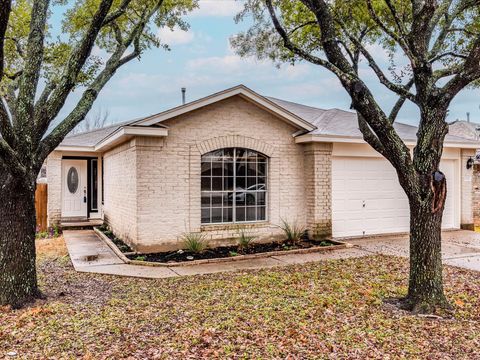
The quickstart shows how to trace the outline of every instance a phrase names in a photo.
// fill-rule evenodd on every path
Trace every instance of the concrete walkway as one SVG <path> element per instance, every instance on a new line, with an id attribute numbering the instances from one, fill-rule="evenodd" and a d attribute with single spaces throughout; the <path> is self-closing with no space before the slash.
<path id="1" fill-rule="evenodd" d="M 267 268 L 312 262 L 331 259 L 338 259 L 371 255 L 371 252 L 360 249 L 353 248 L 341 249 L 316 253 L 281 255 L 269 257 L 219 263 L 213 263 L 168 267 L 160 267 L 125 264 L 92 230 L 65 230 L 63 234 L 71 260 L 76 271 L 83 272 L 135 277 L 146 278 L 161 278 L 235 271 L 242 270 Z M 91 262 L 86 259 L 93 256 L 97 258 Z"/>
<path id="2" fill-rule="evenodd" d="M 444 264 L 450 265 L 472 270 L 480 271 L 480 233 L 462 230 L 456 231 L 446 231 L 442 233 L 442 256 Z M 401 236 L 386 236 L 347 240 L 357 248 L 373 253 L 406 257 L 409 257 L 409 240 L 407 235 Z"/>
<path id="3" fill-rule="evenodd" d="M 91 230 L 65 230 L 64 237 L 75 271 L 145 278 L 163 278 L 234 271 L 250 269 L 257 269 L 291 265 L 333 259 L 339 259 L 379 254 L 408 257 L 408 236 L 388 236 L 349 240 L 354 246 L 353 248 L 341 249 L 323 252 L 302 254 L 288 254 L 238 261 L 169 267 L 158 267 L 126 264 Z M 480 233 L 459 230 L 443 232 L 442 254 L 445 264 L 480 271 Z M 86 259 L 93 256 L 97 259 L 91 261 Z"/>

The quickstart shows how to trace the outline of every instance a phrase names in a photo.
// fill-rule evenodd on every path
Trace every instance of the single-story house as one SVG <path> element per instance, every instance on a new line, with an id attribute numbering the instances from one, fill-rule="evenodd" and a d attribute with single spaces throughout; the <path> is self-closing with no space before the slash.
<path id="1" fill-rule="evenodd" d="M 201 231 L 213 245 L 227 243 L 237 236 L 240 228 L 247 228 L 261 239 L 268 240 L 279 236 L 281 220 L 305 226 L 313 238 L 336 238 L 405 232 L 409 231 L 409 211 L 407 199 L 399 184 L 393 167 L 364 141 L 359 130 L 355 113 L 338 109 L 326 110 L 260 95 L 244 86 L 240 85 L 154 115 L 67 137 L 49 157 L 47 173 L 49 186 L 48 215 L 50 224 L 83 219 L 103 219 L 116 234 L 140 253 L 179 249 L 182 234 Z M 468 158 L 474 156 L 478 141 L 447 135 L 441 168 L 448 178 L 448 193 L 443 223 L 444 229 L 456 229 L 473 225 L 472 198 L 472 169 L 466 166 Z M 412 149 L 415 143 L 417 127 L 396 122 L 396 130 Z"/>

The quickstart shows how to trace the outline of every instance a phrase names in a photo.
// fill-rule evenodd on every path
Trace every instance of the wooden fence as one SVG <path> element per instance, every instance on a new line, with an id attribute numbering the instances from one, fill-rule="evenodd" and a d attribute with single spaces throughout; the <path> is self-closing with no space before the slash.
<path id="1" fill-rule="evenodd" d="M 36 220 L 36 225 L 37 231 L 47 231 L 47 210 L 48 188 L 48 184 L 37 184 L 35 195 Z"/>

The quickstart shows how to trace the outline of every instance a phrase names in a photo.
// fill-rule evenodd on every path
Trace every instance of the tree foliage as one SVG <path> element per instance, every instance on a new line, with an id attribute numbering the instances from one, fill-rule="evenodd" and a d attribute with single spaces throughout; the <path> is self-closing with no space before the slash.
<path id="1" fill-rule="evenodd" d="M 1 133 L 0 146 L 0 159 L 19 173 L 25 173 L 31 169 L 38 168 L 45 157 L 54 149 L 67 133 L 85 117 L 99 93 L 118 68 L 131 61 L 139 58 L 144 51 L 152 47 L 168 48 L 156 34 L 157 29 L 163 27 L 189 29 L 183 16 L 197 6 L 197 0 L 79 0 L 75 1 L 23 0 L 8 1 L 2 0 L 5 4 L 5 9 L 10 8 L 1 18 L 3 24 L 7 24 L 4 34 L 0 34 L 3 42 L 3 50 L 0 86 L 0 93 L 4 101 L 0 105 Z M 49 133 L 49 128 L 57 117 L 70 93 L 80 86 L 83 95 L 71 113 Z M 59 13 L 63 13 L 63 19 L 58 20 Z M 26 147 L 33 151 L 25 153 Z"/>
<path id="2" fill-rule="evenodd" d="M 37 175 L 45 159 L 60 143 L 86 116 L 100 92 L 120 67 L 140 57 L 142 53 L 152 47 L 169 48 L 155 35 L 158 28 L 165 27 L 187 29 L 188 25 L 182 17 L 197 6 L 196 0 L 0 0 L 0 202 L 5 205 L 0 208 L 0 305 L 20 306 L 38 295 L 35 261 L 35 218 L 34 195 Z M 72 91 L 78 91 L 80 98 L 63 120 L 57 118 Z"/>
<path id="3" fill-rule="evenodd" d="M 365 141 L 381 154 L 393 165 L 410 204 L 410 270 L 409 293 L 405 300 L 409 307 L 416 309 L 429 309 L 446 303 L 443 292 L 441 258 L 441 223 L 446 194 L 446 181 L 439 168 L 445 137 L 448 131 L 446 119 L 450 103 L 462 89 L 478 84 L 480 77 L 480 0 L 246 0 L 244 9 L 237 17 L 237 22 L 248 17 L 253 17 L 253 26 L 231 39 L 234 48 L 242 56 L 252 55 L 280 62 L 307 61 L 325 68 L 336 76 L 352 100 L 352 107 L 357 113 L 358 125 Z M 412 153 L 395 129 L 393 123 L 406 100 L 418 107 L 420 114 L 416 145 Z M 365 63 L 383 86 L 397 97 L 394 107 L 388 111 L 383 108 L 367 84 L 365 73 L 358 70 L 361 62 Z M 389 63 L 384 64 L 374 45 L 379 44 L 390 57 Z"/>

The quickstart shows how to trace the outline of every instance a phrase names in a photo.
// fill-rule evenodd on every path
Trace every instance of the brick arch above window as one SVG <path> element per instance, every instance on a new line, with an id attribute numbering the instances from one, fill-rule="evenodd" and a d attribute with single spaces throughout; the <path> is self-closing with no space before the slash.
<path id="1" fill-rule="evenodd" d="M 254 138 L 237 135 L 228 135 L 226 136 L 214 137 L 196 144 L 198 150 L 201 155 L 203 155 L 212 151 L 217 150 L 224 148 L 231 148 L 236 147 L 250 149 L 261 153 L 269 157 L 274 157 L 275 151 L 275 147 L 272 145 L 260 140 Z"/>

